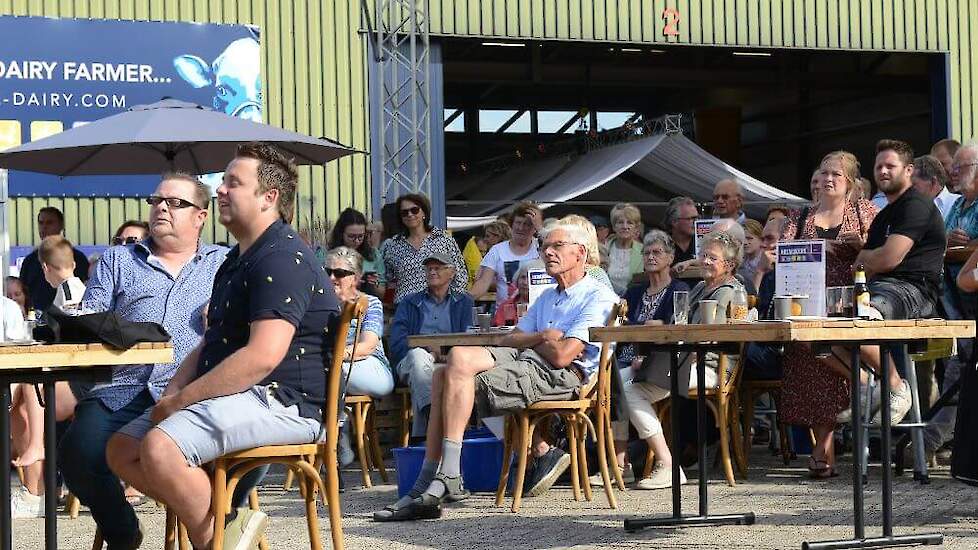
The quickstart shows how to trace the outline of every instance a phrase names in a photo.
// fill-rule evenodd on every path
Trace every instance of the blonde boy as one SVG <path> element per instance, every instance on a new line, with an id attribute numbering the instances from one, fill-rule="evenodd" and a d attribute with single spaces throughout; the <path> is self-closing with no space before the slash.
<path id="1" fill-rule="evenodd" d="M 53 305 L 67 312 L 79 309 L 81 301 L 86 289 L 84 284 L 78 277 L 74 276 L 75 263 L 74 258 L 74 250 L 70 241 L 59 235 L 46 237 L 39 247 L 38 254 L 45 280 L 57 291 Z"/>

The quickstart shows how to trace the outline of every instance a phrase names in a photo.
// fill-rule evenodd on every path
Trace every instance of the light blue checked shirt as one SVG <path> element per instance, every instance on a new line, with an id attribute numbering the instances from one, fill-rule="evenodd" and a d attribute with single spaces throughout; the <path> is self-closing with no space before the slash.
<path id="1" fill-rule="evenodd" d="M 151 252 L 148 241 L 122 246 L 113 246 L 106 250 L 88 282 L 83 302 L 85 308 L 97 312 L 114 310 L 121 318 L 135 322 L 157 322 L 172 336 L 175 362 L 147 365 L 127 365 L 114 368 L 111 382 L 99 384 L 94 387 L 90 396 L 97 398 L 108 408 L 115 411 L 127 405 L 144 389 L 148 389 L 154 400 L 158 400 L 179 365 L 201 340 L 204 330 L 202 312 L 210 297 L 216 272 L 225 259 L 228 248 L 201 243 L 196 254 L 182 269 L 175 279 Z"/>
<path id="2" fill-rule="evenodd" d="M 620 299 L 612 290 L 592 277 L 586 276 L 566 289 L 551 288 L 546 290 L 540 295 L 516 326 L 520 331 L 529 333 L 542 331 L 549 328 L 557 329 L 564 333 L 564 338 L 576 338 L 585 344 L 581 355 L 574 361 L 589 378 L 597 371 L 599 359 L 600 343 L 591 341 L 589 334 L 589 327 L 604 327 L 614 306 Z"/>

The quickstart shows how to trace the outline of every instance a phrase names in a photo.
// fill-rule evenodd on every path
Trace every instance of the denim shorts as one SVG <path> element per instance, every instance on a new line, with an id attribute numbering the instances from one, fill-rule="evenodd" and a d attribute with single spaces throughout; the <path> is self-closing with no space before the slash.
<path id="1" fill-rule="evenodd" d="M 182 452 L 190 466 L 199 466 L 227 453 L 268 445 L 302 444 L 322 441 L 326 438 L 319 419 L 300 417 L 297 406 L 287 407 L 277 400 L 269 386 L 255 386 L 241 393 L 204 400 L 178 411 L 155 426 L 168 435 Z M 122 428 L 119 432 L 140 440 L 154 427 L 150 416 L 152 408 Z"/>
<path id="2" fill-rule="evenodd" d="M 910 282 L 890 277 L 883 277 L 872 281 L 868 283 L 871 299 L 871 304 L 881 313 L 883 318 L 889 320 L 905 319 L 932 318 L 940 316 L 934 301 L 926 295 L 920 287 Z"/>

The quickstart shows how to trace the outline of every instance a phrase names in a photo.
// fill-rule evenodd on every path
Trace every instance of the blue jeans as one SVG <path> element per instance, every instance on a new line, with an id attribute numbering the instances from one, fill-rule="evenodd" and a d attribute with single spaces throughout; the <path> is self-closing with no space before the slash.
<path id="1" fill-rule="evenodd" d="M 126 406 L 113 412 L 97 398 L 84 399 L 76 406 L 74 418 L 58 444 L 58 462 L 68 488 L 81 502 L 90 508 L 92 516 L 109 545 L 118 544 L 123 545 L 132 541 L 138 528 L 138 522 L 133 508 L 126 500 L 119 478 L 108 468 L 105 453 L 108 440 L 121 428 L 153 406 L 155 402 L 148 390 L 144 390 Z M 234 507 L 246 507 L 248 494 L 261 480 L 269 469 L 265 466 L 252 471 L 243 477 L 235 491 Z"/>
<path id="2" fill-rule="evenodd" d="M 68 488 L 81 502 L 90 508 L 92 516 L 110 547 L 114 544 L 123 545 L 133 540 L 138 527 L 136 515 L 131 505 L 127 502 L 119 478 L 109 469 L 105 454 L 108 441 L 119 429 L 141 414 L 156 403 L 148 391 L 144 390 L 126 406 L 113 412 L 97 398 L 84 399 L 76 406 L 74 418 L 58 445 L 58 462 Z"/>

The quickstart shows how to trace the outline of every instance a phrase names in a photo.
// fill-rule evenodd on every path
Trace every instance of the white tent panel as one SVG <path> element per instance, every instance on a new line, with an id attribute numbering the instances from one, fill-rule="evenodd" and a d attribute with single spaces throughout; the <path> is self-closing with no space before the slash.
<path id="1" fill-rule="evenodd" d="M 466 229 L 483 225 L 509 209 L 513 201 L 526 199 L 535 201 L 544 208 L 573 199 L 606 185 L 614 185 L 623 172 L 630 171 L 673 195 L 686 195 L 700 202 L 711 202 L 715 182 L 727 178 L 736 179 L 742 186 L 747 201 L 806 202 L 802 198 L 763 183 L 715 157 L 681 134 L 652 136 L 592 151 L 568 161 L 567 157 L 559 157 L 520 165 L 495 177 L 483 187 L 476 200 L 498 200 L 501 206 L 482 208 L 453 208 L 448 219 L 448 229 Z M 650 192 L 645 201 L 663 200 L 657 192 Z"/>

